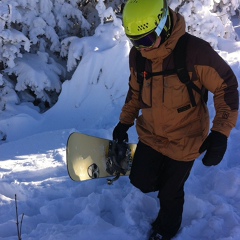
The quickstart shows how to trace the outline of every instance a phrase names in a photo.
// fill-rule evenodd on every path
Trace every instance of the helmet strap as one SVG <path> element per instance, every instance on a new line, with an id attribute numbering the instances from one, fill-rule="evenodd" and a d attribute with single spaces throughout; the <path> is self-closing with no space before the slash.
<path id="1" fill-rule="evenodd" d="M 172 12 L 168 11 L 168 16 L 164 27 L 160 35 L 161 37 L 161 42 L 160 44 L 164 43 L 170 36 L 172 31 L 172 20 L 171 13 Z"/>

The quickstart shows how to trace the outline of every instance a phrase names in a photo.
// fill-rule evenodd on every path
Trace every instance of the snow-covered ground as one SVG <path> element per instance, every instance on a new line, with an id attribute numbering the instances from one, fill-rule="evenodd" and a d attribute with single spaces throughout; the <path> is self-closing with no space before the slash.
<path id="1" fill-rule="evenodd" d="M 128 86 L 128 54 L 130 46 L 125 36 L 118 39 L 113 37 L 122 30 L 110 23 L 99 27 L 95 35 L 86 39 L 76 39 L 72 45 L 77 52 L 85 50 L 83 57 L 72 78 L 64 83 L 59 99 L 56 105 L 43 114 L 38 113 L 35 109 L 23 104 L 7 111 L 8 115 L 0 116 L 0 126 L 7 134 L 7 140 L 1 142 L 0 149 L 0 239 L 7 240 L 17 240 L 17 235 L 15 205 L 15 193 L 17 196 L 19 221 L 23 212 L 22 239 L 64 240 L 68 239 L 75 240 L 146 240 L 151 227 L 150 224 L 157 215 L 159 207 L 157 193 L 144 194 L 130 184 L 128 177 L 122 177 L 110 187 L 104 179 L 79 183 L 71 181 L 68 175 L 66 165 L 66 153 L 65 149 L 68 136 L 72 131 L 78 131 L 105 138 L 111 138 L 113 128 L 117 124 L 120 111 L 123 104 Z M 228 141 L 228 149 L 222 163 L 215 167 L 206 167 L 202 165 L 201 158 L 197 159 L 185 189 L 186 193 L 182 227 L 175 240 L 240 240 L 240 151 L 239 147 L 240 137 L 240 124 L 239 120 Z M 229 63 L 240 81 L 240 42 L 220 41 L 218 53 Z M 137 142 L 137 136 L 134 127 L 129 131 L 130 142 Z M 214 113 L 212 100 L 208 99 L 212 117 Z M 239 25 L 239 20 L 234 19 L 235 25 Z"/>

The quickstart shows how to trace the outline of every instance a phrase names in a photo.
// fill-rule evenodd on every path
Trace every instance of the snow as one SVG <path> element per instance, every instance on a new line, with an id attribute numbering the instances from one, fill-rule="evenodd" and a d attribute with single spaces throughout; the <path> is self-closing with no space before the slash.
<path id="1" fill-rule="evenodd" d="M 20 105 L 6 104 L 7 111 L 1 112 L 0 118 L 1 134 L 7 133 L 7 139 L 0 144 L 0 239 L 7 240 L 13 240 L 17 239 L 15 204 L 15 193 L 17 197 L 19 220 L 24 212 L 22 230 L 22 239 L 66 240 L 65 239 L 96 240 L 109 239 L 146 240 L 151 227 L 150 223 L 155 219 L 159 209 L 157 193 L 144 194 L 130 184 L 128 177 L 122 177 L 110 187 L 105 179 L 101 179 L 79 183 L 71 180 L 68 175 L 66 165 L 66 144 L 69 134 L 75 131 L 111 139 L 112 131 L 118 120 L 128 87 L 128 53 L 130 48 L 129 43 L 119 23 L 109 23 L 98 26 L 95 36 L 84 38 L 71 38 L 66 41 L 70 51 L 68 65 L 71 70 L 75 63 L 77 67 L 71 79 L 64 82 L 60 96 L 56 104 L 48 111 L 42 114 L 30 104 L 19 104 L 15 98 L 11 101 Z M 228 148 L 223 161 L 217 167 L 205 167 L 201 162 L 201 158 L 197 159 L 185 187 L 185 204 L 182 227 L 175 240 L 240 240 L 240 151 L 239 147 L 240 137 L 240 124 L 239 120 L 228 141 Z M 218 52 L 231 66 L 239 81 L 240 77 L 240 43 L 232 40 L 220 40 L 218 44 Z M 130 142 L 137 142 L 137 135 L 133 126 L 129 131 Z M 32 61 L 34 72 L 38 70 L 31 56 L 27 55 L 23 61 Z M 212 99 L 209 99 L 209 108 L 213 118 L 214 112 Z M 38 68 L 41 75 L 41 68 L 47 68 L 47 60 L 45 65 Z M 27 74 L 32 74 L 32 84 L 34 84 L 34 75 L 30 70 Z M 235 25 L 240 25 L 236 17 L 233 21 Z M 62 69 L 56 69 L 56 73 Z"/>

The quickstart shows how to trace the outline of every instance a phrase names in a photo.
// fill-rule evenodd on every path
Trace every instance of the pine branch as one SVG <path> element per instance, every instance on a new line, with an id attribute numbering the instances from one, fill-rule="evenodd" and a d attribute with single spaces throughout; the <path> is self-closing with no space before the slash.
<path id="1" fill-rule="evenodd" d="M 176 7 L 175 11 L 178 12 L 179 12 L 179 10 L 184 4 L 188 2 L 188 0 L 182 0 L 182 2 Z"/>

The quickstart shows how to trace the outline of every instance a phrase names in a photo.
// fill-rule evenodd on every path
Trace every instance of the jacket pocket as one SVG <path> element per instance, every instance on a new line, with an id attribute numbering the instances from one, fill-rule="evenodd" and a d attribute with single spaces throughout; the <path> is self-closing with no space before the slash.
<path id="1" fill-rule="evenodd" d="M 181 82 L 177 76 L 178 75 L 168 75 L 170 76 L 165 76 L 163 80 L 163 105 L 168 108 L 173 109 L 174 109 L 187 106 L 190 104 L 189 96 L 187 88 L 185 84 Z"/>

